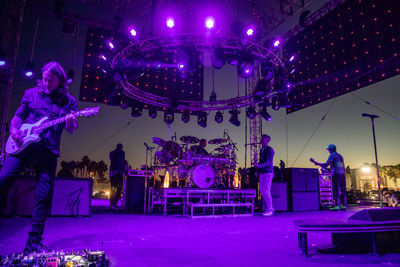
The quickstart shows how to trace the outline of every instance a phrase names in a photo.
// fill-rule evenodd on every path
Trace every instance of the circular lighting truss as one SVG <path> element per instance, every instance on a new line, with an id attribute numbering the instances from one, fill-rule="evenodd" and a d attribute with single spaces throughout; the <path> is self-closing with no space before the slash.
<path id="1" fill-rule="evenodd" d="M 223 100 L 209 101 L 191 101 L 178 99 L 173 107 L 169 98 L 147 92 L 137 87 L 128 81 L 129 77 L 124 72 L 124 66 L 128 66 L 126 62 L 130 62 L 130 58 L 140 54 L 144 58 L 154 58 L 160 50 L 171 53 L 183 47 L 191 46 L 198 52 L 209 52 L 213 53 L 216 49 L 223 50 L 224 54 L 239 61 L 243 53 L 250 54 L 254 57 L 254 67 L 258 69 L 260 64 L 267 61 L 272 63 L 273 67 L 285 69 L 284 63 L 279 57 L 276 51 L 268 49 L 250 40 L 231 37 L 215 36 L 208 38 L 203 35 L 184 34 L 171 37 L 156 37 L 144 40 L 137 40 L 133 41 L 127 46 L 116 53 L 112 60 L 111 65 L 112 70 L 121 74 L 121 78 L 117 83 L 123 94 L 132 99 L 154 107 L 165 109 L 172 108 L 176 110 L 186 110 L 196 112 L 235 109 L 239 109 L 244 107 L 253 106 L 257 104 L 268 100 L 282 91 L 268 90 L 263 96 L 251 94 Z"/>

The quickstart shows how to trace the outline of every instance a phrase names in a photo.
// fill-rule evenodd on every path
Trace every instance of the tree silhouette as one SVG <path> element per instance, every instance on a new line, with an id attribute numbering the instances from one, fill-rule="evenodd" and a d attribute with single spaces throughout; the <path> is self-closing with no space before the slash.
<path id="1" fill-rule="evenodd" d="M 76 166 L 76 162 L 75 161 L 65 162 L 67 161 L 62 161 L 61 164 L 61 169 L 57 174 L 58 177 L 74 177 L 74 170 Z"/>

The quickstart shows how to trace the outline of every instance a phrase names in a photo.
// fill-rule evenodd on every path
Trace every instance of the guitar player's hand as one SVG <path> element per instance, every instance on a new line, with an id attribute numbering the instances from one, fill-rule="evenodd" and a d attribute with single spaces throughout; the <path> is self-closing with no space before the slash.
<path id="1" fill-rule="evenodd" d="M 10 132 L 10 133 L 12 137 L 19 146 L 23 143 L 23 140 L 24 134 L 21 130 L 14 127 L 11 127 Z"/>
<path id="2" fill-rule="evenodd" d="M 68 132 L 72 134 L 76 129 L 78 125 L 77 126 L 77 122 L 76 115 L 73 113 L 71 113 L 66 116 L 66 123 L 65 127 Z"/>

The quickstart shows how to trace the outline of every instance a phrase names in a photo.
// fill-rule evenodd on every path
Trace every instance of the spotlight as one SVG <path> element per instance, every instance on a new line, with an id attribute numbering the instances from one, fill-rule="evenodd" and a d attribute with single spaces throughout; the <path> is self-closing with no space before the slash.
<path id="1" fill-rule="evenodd" d="M 280 44 L 280 40 L 275 40 L 273 44 L 274 47 L 278 47 Z"/>
<path id="2" fill-rule="evenodd" d="M 209 99 L 211 100 L 209 101 L 216 101 L 217 100 L 217 96 L 215 92 L 212 92 Z"/>
<path id="3" fill-rule="evenodd" d="M 184 123 L 188 123 L 190 120 L 190 115 L 188 111 L 184 111 L 182 114 L 182 117 L 181 118 Z"/>
<path id="4" fill-rule="evenodd" d="M 212 56 L 212 62 L 213 66 L 217 69 L 221 69 L 225 64 L 226 62 L 225 58 L 224 49 L 220 47 L 217 47 L 214 51 L 214 52 Z"/>
<path id="5" fill-rule="evenodd" d="M 204 128 L 207 127 L 207 113 L 205 112 L 201 112 L 198 116 L 198 125 Z"/>
<path id="6" fill-rule="evenodd" d="M 107 43 L 110 49 L 114 49 L 115 47 L 115 46 L 112 41 L 108 41 Z"/>
<path id="7" fill-rule="evenodd" d="M 121 109 L 126 110 L 128 108 L 129 104 L 128 100 L 126 98 L 122 98 L 121 101 L 120 105 Z"/>
<path id="8" fill-rule="evenodd" d="M 208 29 L 212 29 L 214 27 L 215 23 L 215 22 L 214 18 L 210 17 L 209 16 L 206 20 L 205 25 Z"/>
<path id="9" fill-rule="evenodd" d="M 251 106 L 247 108 L 246 113 L 246 114 L 249 119 L 254 119 L 256 116 L 256 111 L 254 106 Z"/>
<path id="10" fill-rule="evenodd" d="M 271 121 L 272 117 L 271 116 L 267 111 L 267 109 L 265 105 L 261 108 L 260 113 L 260 115 L 267 121 Z"/>
<path id="11" fill-rule="evenodd" d="M 289 60 L 291 62 L 295 59 L 295 55 L 292 55 Z"/>
<path id="12" fill-rule="evenodd" d="M 223 116 L 222 112 L 218 111 L 217 113 L 216 111 L 215 119 L 215 123 L 216 121 L 219 125 L 220 124 L 223 122 Z"/>
<path id="13" fill-rule="evenodd" d="M 107 61 L 107 59 L 103 54 L 99 56 L 101 57 L 100 58 L 104 60 L 105 61 Z"/>
<path id="14" fill-rule="evenodd" d="M 130 28 L 129 31 L 129 32 L 131 35 L 131 36 L 135 37 L 137 34 L 136 30 L 134 28 Z"/>
<path id="15" fill-rule="evenodd" d="M 233 124 L 233 125 L 238 127 L 241 124 L 239 120 L 238 121 L 238 116 L 240 113 L 240 111 L 236 109 L 230 111 L 228 112 L 232 115 L 231 116 L 229 120 L 229 122 Z"/>
<path id="16" fill-rule="evenodd" d="M 0 67 L 5 65 L 6 63 L 6 55 L 4 51 L 0 50 Z"/>
<path id="17" fill-rule="evenodd" d="M 167 109 L 164 113 L 164 123 L 165 121 L 168 125 L 171 124 L 174 120 L 174 113 L 172 109 Z"/>
<path id="18" fill-rule="evenodd" d="M 264 79 L 260 79 L 257 83 L 255 89 L 255 93 L 254 91 L 255 96 L 261 97 L 262 96 L 268 91 L 269 87 L 269 82 Z"/>
<path id="19" fill-rule="evenodd" d="M 140 117 L 142 114 L 142 107 L 140 106 L 133 106 L 131 109 L 131 116 L 137 118 L 135 117 Z"/>
<path id="20" fill-rule="evenodd" d="M 70 67 L 66 75 L 67 77 L 67 81 L 70 83 L 72 83 L 74 79 L 75 74 L 73 69 L 74 68 Z"/>
<path id="21" fill-rule="evenodd" d="M 157 109 L 155 107 L 151 107 L 150 109 L 149 107 L 148 115 L 149 113 L 149 117 L 153 119 L 157 117 Z"/>
<path id="22" fill-rule="evenodd" d="M 293 68 L 290 73 L 291 74 L 293 74 L 296 70 L 297 69 Z"/>
<path id="23" fill-rule="evenodd" d="M 184 70 L 185 65 L 183 64 L 178 64 L 178 68 L 182 70 L 183 68 Z"/>
<path id="24" fill-rule="evenodd" d="M 246 31 L 246 35 L 249 37 L 254 35 L 255 31 L 253 27 L 251 26 L 247 28 Z"/>
<path id="25" fill-rule="evenodd" d="M 173 28 L 175 26 L 174 21 L 175 20 L 171 17 L 169 17 L 166 22 L 167 27 L 169 28 Z"/>
<path id="26" fill-rule="evenodd" d="M 32 61 L 28 61 L 25 66 L 24 72 L 26 77 L 31 77 L 33 75 L 34 65 Z"/>
<path id="27" fill-rule="evenodd" d="M 254 56 L 249 53 L 242 53 L 242 54 L 239 60 L 238 67 L 238 73 L 239 77 L 243 78 L 247 78 L 253 75 L 254 71 Z"/>
<path id="28" fill-rule="evenodd" d="M 279 98 L 276 96 L 275 96 L 271 98 L 271 103 L 272 109 L 277 111 L 278 110 L 280 109 L 280 105 Z"/>
<path id="29" fill-rule="evenodd" d="M 274 68 L 273 63 L 268 60 L 268 61 L 263 62 L 261 65 L 261 73 L 262 75 L 266 81 L 270 81 L 273 77 L 274 75 L 273 70 Z"/>

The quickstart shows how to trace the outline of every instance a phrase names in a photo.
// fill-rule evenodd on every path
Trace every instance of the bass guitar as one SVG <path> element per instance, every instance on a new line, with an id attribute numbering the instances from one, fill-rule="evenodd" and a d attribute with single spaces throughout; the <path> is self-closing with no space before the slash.
<path id="1" fill-rule="evenodd" d="M 58 124 L 65 122 L 67 115 L 53 120 L 48 121 L 48 117 L 44 117 L 34 124 L 30 124 L 26 123 L 21 125 L 20 129 L 23 133 L 22 142 L 17 142 L 10 135 L 6 143 L 5 150 L 7 154 L 15 155 L 23 151 L 26 147 L 35 142 L 39 142 L 41 140 L 40 133 L 47 128 L 51 127 Z M 91 108 L 87 108 L 77 112 L 73 114 L 77 117 L 84 116 L 86 117 L 93 116 L 98 114 L 100 107 L 95 107 Z"/>

